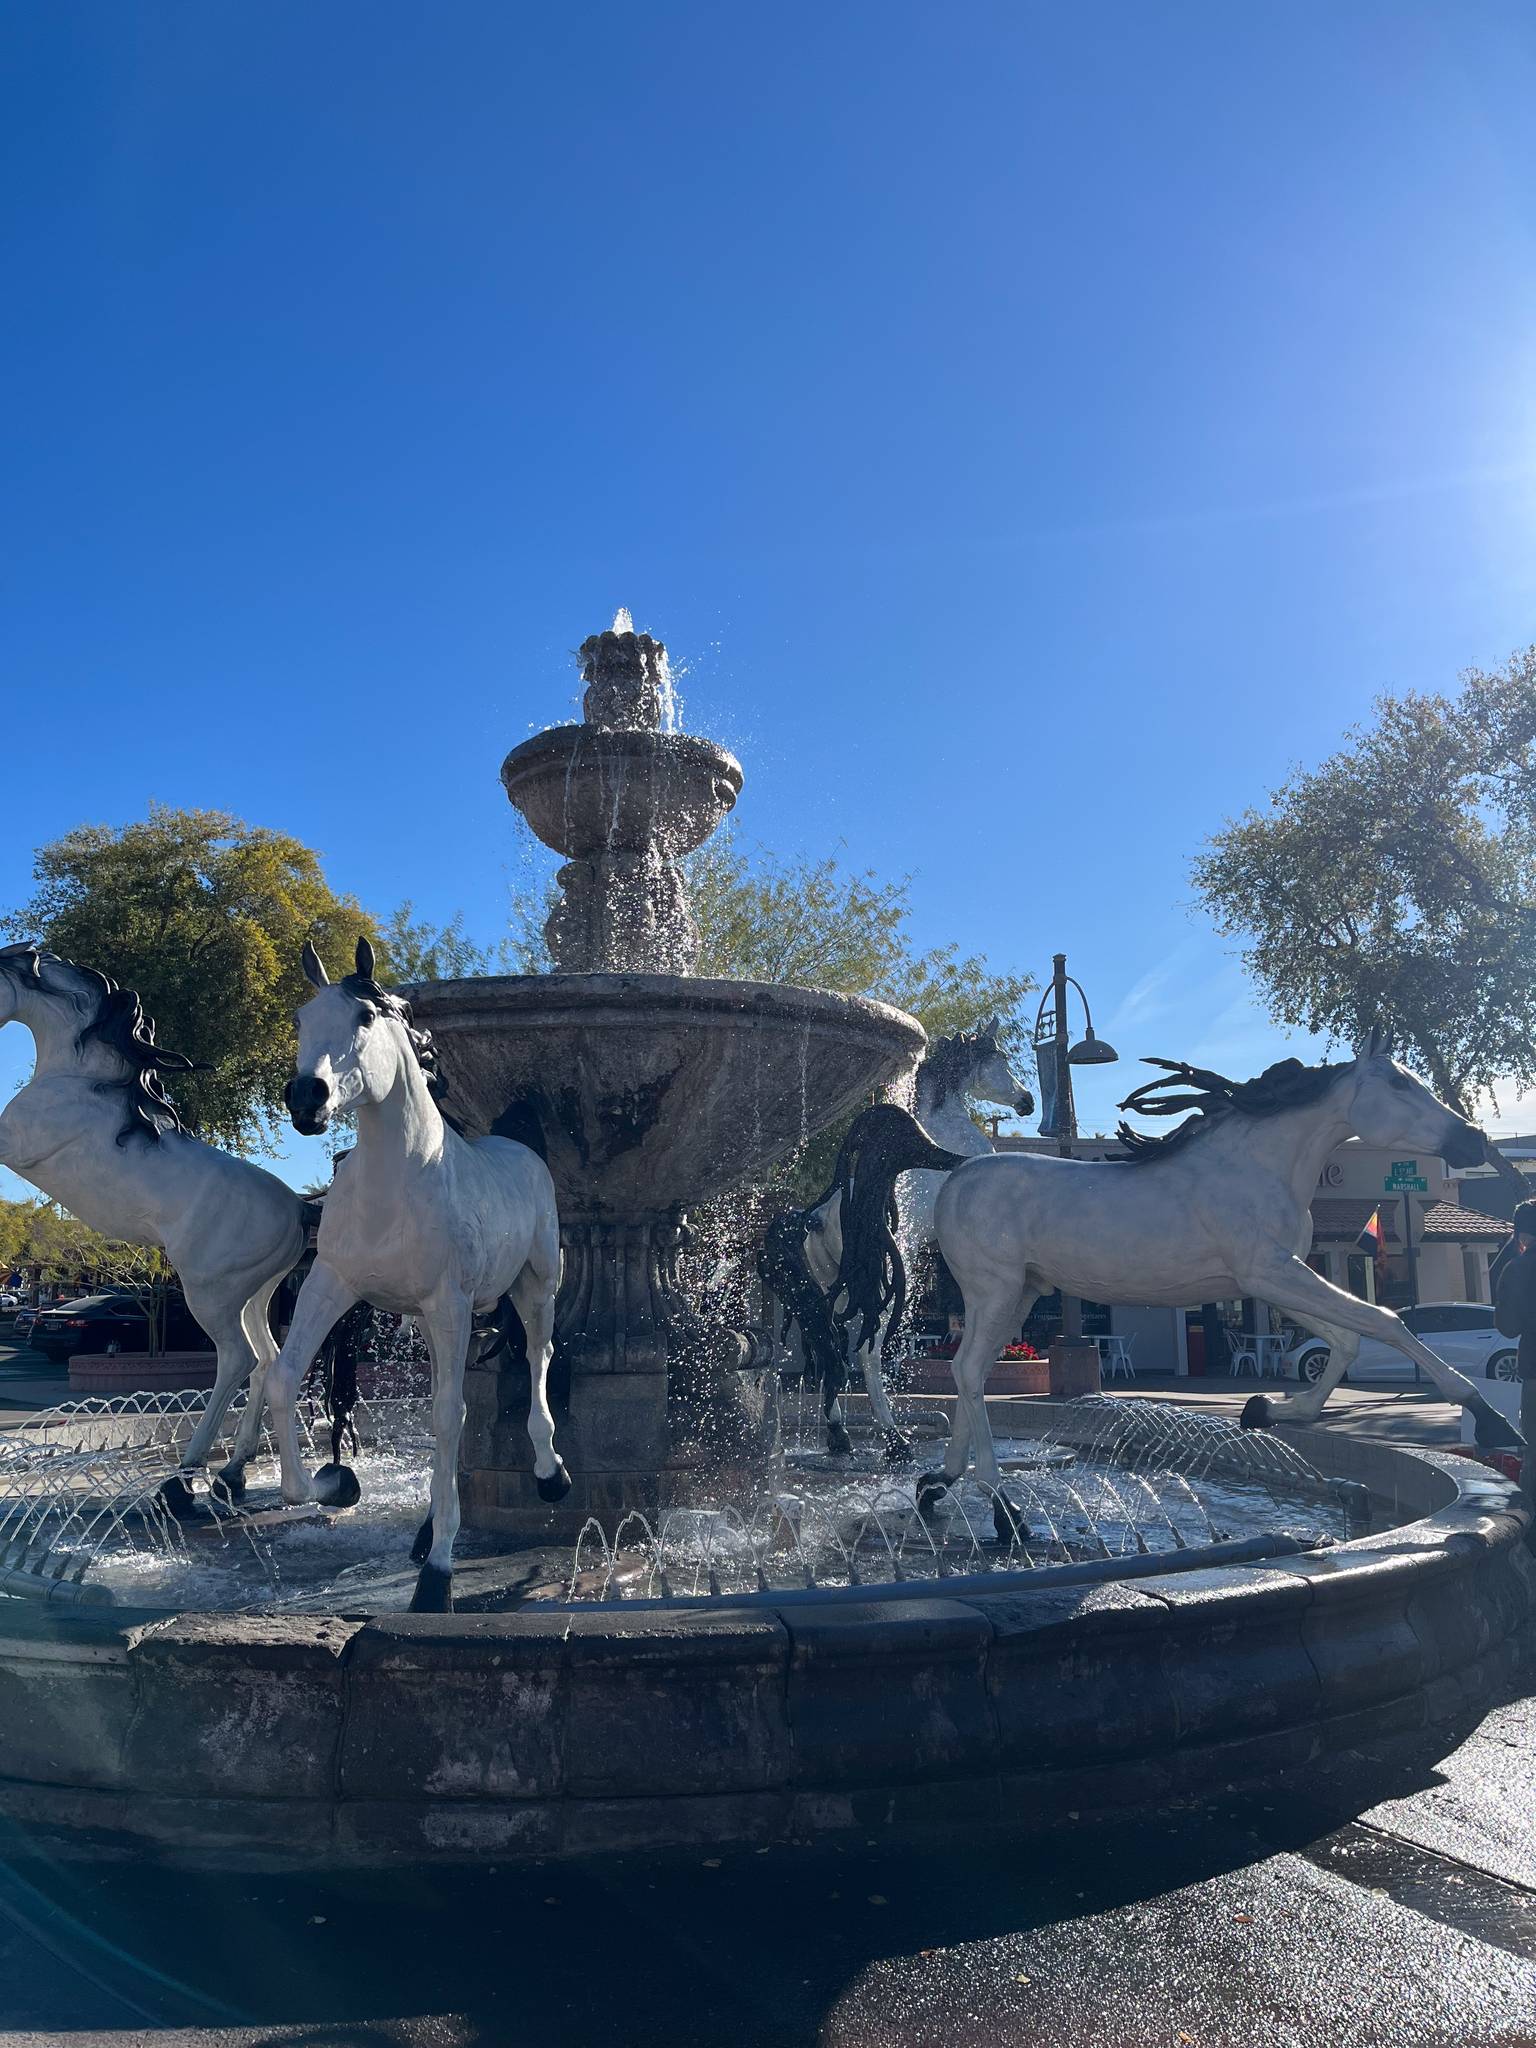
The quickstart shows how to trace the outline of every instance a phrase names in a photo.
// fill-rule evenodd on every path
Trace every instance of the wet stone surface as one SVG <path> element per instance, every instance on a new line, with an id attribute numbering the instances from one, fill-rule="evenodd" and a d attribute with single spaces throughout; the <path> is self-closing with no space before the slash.
<path id="1" fill-rule="evenodd" d="M 1536 1770 L 1530 1700 L 1519 1696 L 1449 1737 L 1361 1749 L 1275 1793 L 1222 1797 L 1103 1827 L 1073 1820 L 1027 1842 L 894 1849 L 878 1835 L 834 1851 L 782 1848 L 654 1857 L 620 1849 L 579 1863 L 467 1873 L 403 1869 L 366 1878 L 260 1877 L 34 1864 L 12 1853 L 0 1895 L 0 2040 L 254 2048 L 256 2044 L 546 2044 L 624 2043 L 626 2048 L 955 2048 L 1120 2048 L 1148 2042 L 1186 2048 L 1519 2048 L 1536 2038 L 1536 1890 L 1515 1846 L 1536 1836 Z"/>

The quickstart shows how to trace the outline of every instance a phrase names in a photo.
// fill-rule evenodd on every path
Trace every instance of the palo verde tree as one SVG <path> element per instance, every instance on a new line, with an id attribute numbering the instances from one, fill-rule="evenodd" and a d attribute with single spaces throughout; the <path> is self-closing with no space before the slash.
<path id="1" fill-rule="evenodd" d="M 1251 809 L 1216 833 L 1194 864 L 1194 885 L 1221 932 L 1243 939 L 1245 961 L 1276 1021 L 1354 1042 L 1378 1021 L 1390 1025 L 1398 1054 L 1428 1077 L 1439 1095 L 1465 1115 L 1502 1080 L 1526 1091 L 1536 1085 L 1536 646 L 1493 673 L 1469 670 L 1455 695 L 1409 695 L 1378 700 L 1371 723 L 1352 730 L 1341 749 L 1313 770 L 1293 774 L 1260 809 Z"/>

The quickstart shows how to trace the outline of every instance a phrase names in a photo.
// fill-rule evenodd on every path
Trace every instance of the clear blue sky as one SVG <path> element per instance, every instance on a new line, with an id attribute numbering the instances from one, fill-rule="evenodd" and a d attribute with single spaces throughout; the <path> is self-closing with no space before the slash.
<path id="1" fill-rule="evenodd" d="M 531 873 L 495 776 L 506 747 L 570 707 L 573 645 L 626 603 L 685 666 L 686 721 L 739 751 L 749 838 L 914 874 L 920 931 L 1040 972 L 1064 945 L 1121 1052 L 1193 1055 L 1246 1074 L 1280 1050 L 1228 954 L 1188 906 L 1187 859 L 1212 827 L 1334 741 L 1384 687 L 1439 687 L 1536 636 L 1536 17 L 1527 4 L 904 4 L 283 4 L 48 4 L 7 10 L 0 73 L 6 766 L 0 903 L 26 896 L 32 847 L 83 819 L 129 820 L 151 799 L 220 805 L 318 844 L 333 881 L 383 910 L 404 897 L 490 936 Z M 1084 1089 L 1090 1124 L 1136 1076 L 1123 1066 Z M 23 1066 L 15 1031 L 0 1048 L 0 1087 Z"/>

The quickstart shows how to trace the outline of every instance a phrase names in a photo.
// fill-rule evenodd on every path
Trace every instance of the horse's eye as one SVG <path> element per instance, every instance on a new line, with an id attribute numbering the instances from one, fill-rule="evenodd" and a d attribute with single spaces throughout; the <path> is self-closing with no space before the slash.
<path id="1" fill-rule="evenodd" d="M 376 1021 L 378 1012 L 370 1006 L 364 1005 L 360 1007 L 359 1021 L 360 1027 L 366 1027 Z"/>

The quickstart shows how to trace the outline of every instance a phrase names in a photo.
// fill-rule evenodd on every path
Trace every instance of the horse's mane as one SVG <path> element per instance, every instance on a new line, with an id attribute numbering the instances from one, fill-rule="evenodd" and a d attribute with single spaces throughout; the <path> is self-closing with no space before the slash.
<path id="1" fill-rule="evenodd" d="M 1115 1133 L 1133 1165 L 1167 1158 L 1233 1114 L 1263 1119 L 1319 1100 L 1345 1071 L 1350 1062 L 1307 1067 L 1293 1057 L 1276 1063 L 1248 1081 L 1236 1082 L 1209 1070 L 1166 1059 L 1149 1058 L 1144 1063 L 1165 1070 L 1162 1077 L 1146 1082 L 1118 1105 L 1122 1110 L 1153 1116 L 1173 1116 L 1187 1110 L 1195 1112 L 1165 1136 L 1153 1136 L 1136 1131 L 1122 1120 Z"/>
<path id="2" fill-rule="evenodd" d="M 28 941 L 0 948 L 0 967 L 15 972 L 38 992 L 75 998 L 76 991 L 50 988 L 43 969 L 48 962 L 59 964 L 86 985 L 83 992 L 92 1012 L 77 1034 L 76 1045 L 81 1051 L 92 1039 L 102 1044 L 130 1070 L 124 1080 L 96 1082 L 98 1093 L 121 1088 L 127 1095 L 128 1113 L 115 1141 L 123 1146 L 136 1132 L 157 1144 L 166 1127 L 184 1135 L 186 1128 L 159 1075 L 196 1071 L 195 1061 L 155 1044 L 155 1021 L 145 1013 L 138 992 L 122 988 L 105 973 L 43 950 Z"/>
<path id="3" fill-rule="evenodd" d="M 402 1025 L 433 1098 L 440 1103 L 447 1090 L 446 1081 L 439 1071 L 437 1051 L 430 1030 L 415 1023 L 409 1003 L 395 991 L 385 987 L 371 976 L 358 972 L 352 972 L 343 977 L 337 985 L 355 999 L 371 1003 L 382 1013 L 391 1016 Z"/>
<path id="4" fill-rule="evenodd" d="M 985 1026 L 969 1031 L 958 1031 L 932 1043 L 920 1064 L 917 1080 L 933 1088 L 933 1106 L 937 1107 L 963 1086 L 964 1077 L 976 1067 L 978 1052 L 999 1050 L 995 1033 Z"/>

